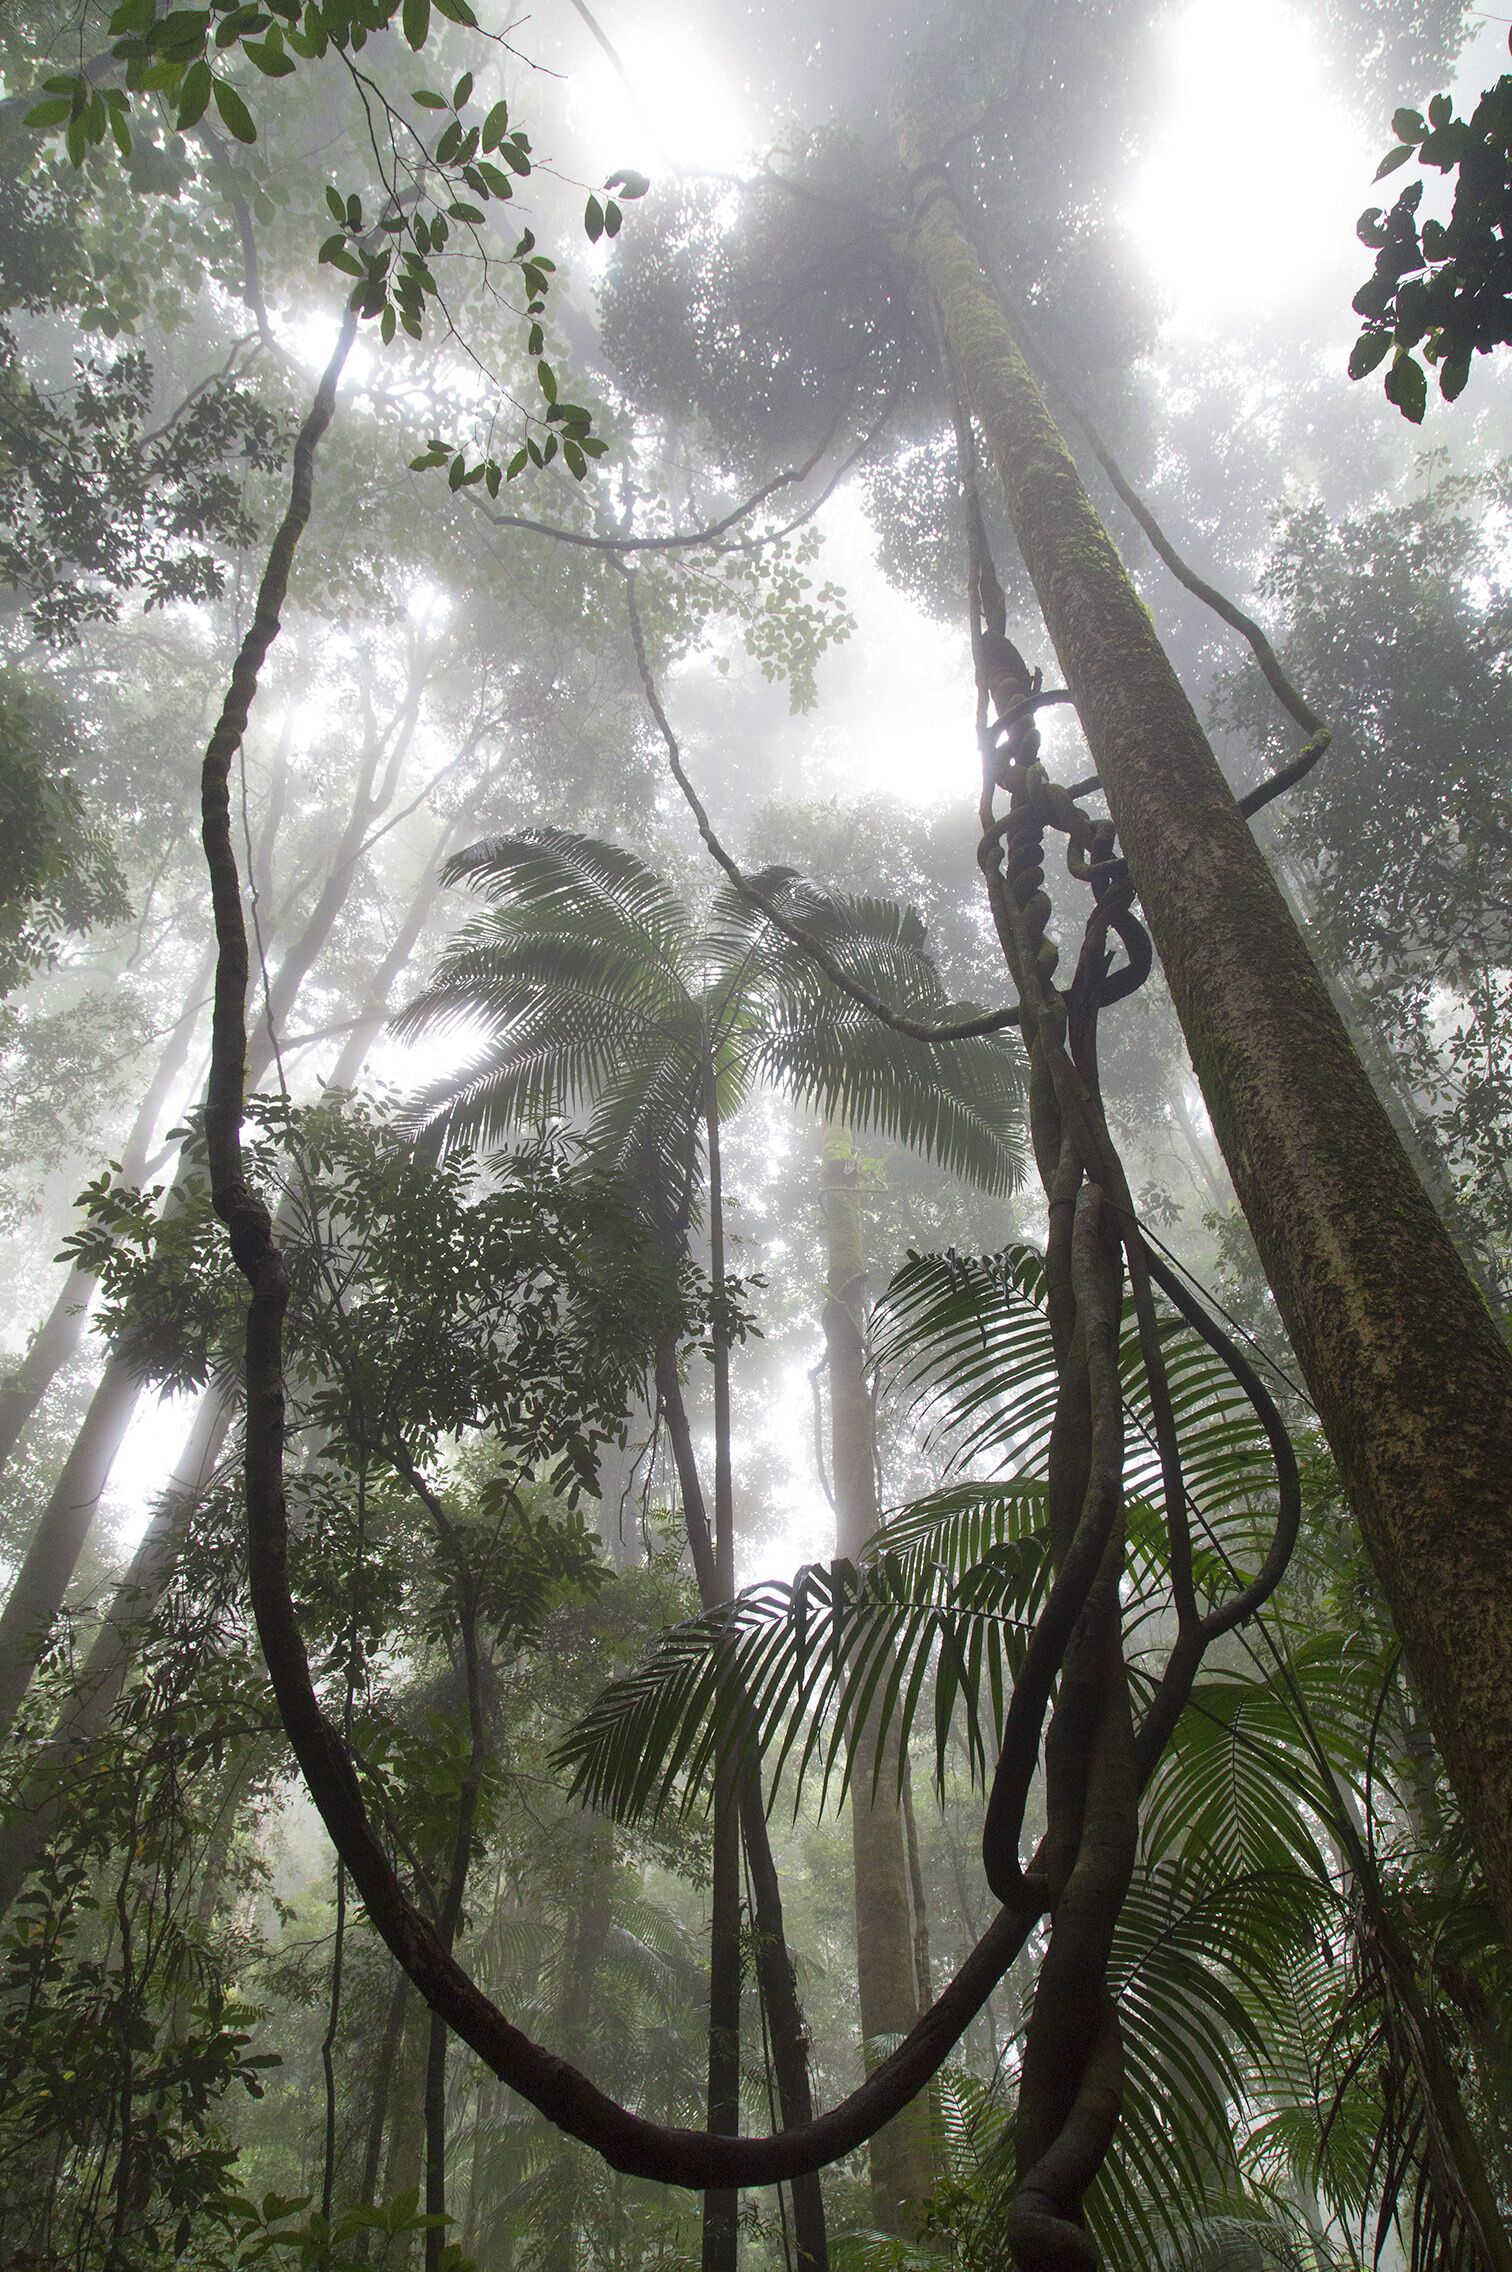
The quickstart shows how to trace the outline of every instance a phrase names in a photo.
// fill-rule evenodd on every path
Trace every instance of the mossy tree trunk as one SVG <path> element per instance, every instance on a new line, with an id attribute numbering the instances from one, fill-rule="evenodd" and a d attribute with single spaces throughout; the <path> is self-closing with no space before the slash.
<path id="1" fill-rule="evenodd" d="M 906 126 L 902 140 L 916 190 L 910 243 L 993 461 L 1016 538 L 1107 797 L 1223 1155 L 1387 1599 L 1505 1929 L 1512 1933 L 1512 1359 L 1411 1166 L 1162 646 L 1021 355 L 941 173 L 917 160 Z"/>

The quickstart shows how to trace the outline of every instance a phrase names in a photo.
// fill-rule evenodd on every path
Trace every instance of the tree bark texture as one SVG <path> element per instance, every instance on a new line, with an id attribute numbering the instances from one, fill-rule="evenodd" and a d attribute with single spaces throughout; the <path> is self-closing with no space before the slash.
<path id="1" fill-rule="evenodd" d="M 899 1742 L 893 1729 L 878 1747 L 869 1728 L 852 1730 L 855 1753 L 850 1802 L 858 1998 L 864 2062 L 868 2068 L 914 2025 L 919 2015 L 907 1845 L 901 1805 Z M 858 1165 L 848 1130 L 832 1126 L 824 1142 L 821 1191 L 827 1273 L 824 1318 L 831 1425 L 831 1460 L 839 1555 L 855 1562 L 879 1525 L 875 1417 L 866 1370 L 864 1327 L 866 1263 Z M 936 2179 L 929 2101 L 922 2095 L 875 2135 L 869 2146 L 873 2222 L 878 2230 L 902 2237 L 910 2231 L 909 2207 L 925 2199 Z"/>
<path id="2" fill-rule="evenodd" d="M 940 173 L 920 167 L 911 243 L 995 465 L 1010 519 L 1102 782 L 1224 1157 L 1391 1610 L 1505 1929 L 1512 1929 L 1512 1360 L 1404 1152 L 1170 663 L 1025 364 Z"/>

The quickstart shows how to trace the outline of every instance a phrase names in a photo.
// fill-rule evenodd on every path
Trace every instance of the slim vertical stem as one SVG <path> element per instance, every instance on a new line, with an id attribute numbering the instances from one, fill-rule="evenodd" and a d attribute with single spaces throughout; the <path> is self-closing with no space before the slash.
<path id="1" fill-rule="evenodd" d="M 338 1859 L 336 1872 L 335 1895 L 336 1914 L 327 2022 L 321 2049 L 325 2096 L 324 2154 L 321 2197 L 322 2213 L 328 2221 L 332 2214 L 335 2174 L 338 2102 L 334 2052 L 340 2017 L 344 1966 L 346 1915 L 346 1873 L 344 1864 Z"/>
<path id="2" fill-rule="evenodd" d="M 723 1762 L 716 1769 L 713 1827 L 707 2120 L 710 2132 L 735 2134 L 739 2127 L 741 1962 L 740 1941 L 740 1814 L 736 1779 Z M 718 1599 L 731 1600 L 735 1591 L 733 1481 L 728 1315 L 725 1293 L 726 1256 L 719 1118 L 714 1066 L 710 1063 L 705 1076 L 704 1113 L 707 1152 L 710 1272 L 712 1285 L 711 1346 L 715 1438 L 714 1463 L 713 1575 Z M 722 2190 L 705 2193 L 701 2272 L 732 2272 L 738 2257 L 738 2192 Z"/>

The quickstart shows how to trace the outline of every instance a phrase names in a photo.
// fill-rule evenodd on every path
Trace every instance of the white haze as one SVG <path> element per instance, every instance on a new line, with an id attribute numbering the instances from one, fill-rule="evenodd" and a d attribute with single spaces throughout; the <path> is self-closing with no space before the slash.
<path id="1" fill-rule="evenodd" d="M 1391 131 L 1387 118 L 1372 132 L 1341 109 L 1310 31 L 1281 0 L 1183 0 L 1164 29 L 1165 105 L 1150 157 L 1131 180 L 1122 218 L 1165 314 L 1157 362 L 1163 375 L 1240 352 L 1258 322 L 1273 339 L 1293 326 L 1315 339 L 1317 310 L 1326 310 L 1325 353 L 1344 387 L 1343 359 L 1355 330 L 1348 300 L 1370 265 L 1354 233 Z M 712 729 L 726 684 L 731 718 L 756 719 L 772 795 L 852 798 L 862 775 L 872 790 L 923 809 L 969 792 L 975 773 L 968 648 L 962 632 L 924 617 L 882 577 L 858 493 L 833 498 L 821 518 L 826 541 L 818 572 L 842 584 L 857 628 L 851 641 L 821 663 L 818 715 L 789 721 L 774 690 L 715 680 L 712 656 L 693 657 L 668 685 Z M 585 165 L 748 172 L 759 159 L 763 125 L 723 70 L 706 31 L 673 9 L 650 15 L 626 8 L 600 14 L 625 68 L 623 79 L 575 13 L 530 28 L 551 41 L 566 142 Z M 818 1351 L 817 1319 L 813 1347 L 772 1369 L 742 1427 L 737 1456 L 753 1501 L 740 1578 L 779 1574 L 833 1551 L 833 1518 L 816 1476 L 809 1367 Z M 135 1541 L 181 1443 L 187 1414 L 181 1402 L 142 1403 L 113 1471 L 105 1508 L 123 1548 Z M 407 1089 L 453 1064 L 471 1037 L 379 1046 L 370 1064 L 374 1078 Z M 1455 85 L 1472 93 L 1504 67 L 1506 28 L 1487 18 L 1465 54 Z M 291 325 L 291 346 L 312 371 L 325 360 L 334 327 L 326 316 Z"/>

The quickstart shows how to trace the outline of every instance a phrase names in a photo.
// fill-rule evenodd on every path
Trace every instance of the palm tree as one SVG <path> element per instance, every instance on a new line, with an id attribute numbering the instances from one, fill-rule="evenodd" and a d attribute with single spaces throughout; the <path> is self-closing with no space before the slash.
<path id="1" fill-rule="evenodd" d="M 900 1034 L 839 990 L 756 901 L 777 902 L 875 995 L 941 1024 L 951 1015 L 916 913 L 884 901 L 826 894 L 783 869 L 757 877 L 755 894 L 721 891 L 701 924 L 666 883 L 630 850 L 553 829 L 478 844 L 448 864 L 447 881 L 470 883 L 487 902 L 443 956 L 433 984 L 400 1021 L 405 1030 L 485 1029 L 471 1060 L 424 1095 L 416 1113 L 423 1137 L 440 1146 L 503 1144 L 523 1118 L 581 1110 L 590 1159 L 625 1182 L 679 1257 L 688 1254 L 701 1199 L 708 1244 L 714 1455 L 712 1523 L 694 1449 L 672 1335 L 657 1349 L 657 1392 L 670 1437 L 697 1581 L 706 1609 L 733 1599 L 735 1582 L 730 1406 L 731 1307 L 727 1283 L 721 1134 L 726 1121 L 760 1085 L 774 1086 L 809 1108 L 919 1149 L 945 1168 L 1001 1192 L 1020 1179 L 1021 1088 L 1015 1054 L 997 1035 L 935 1045 Z M 753 1888 L 759 1984 L 767 2007 L 784 2122 L 804 2121 L 811 2107 L 805 2047 L 757 1778 L 752 1770 L 715 1774 L 708 2126 L 733 2132 L 739 2105 L 739 1847 L 743 1836 Z M 728 2272 L 736 2254 L 735 2197 L 706 2197 L 704 2272 Z M 826 2257 L 817 2179 L 794 2187 L 799 2264 L 816 2269 Z"/>
<path id="2" fill-rule="evenodd" d="M 1500 1983 L 1506 1969 L 1486 1892 L 1472 1884 L 1432 1891 L 1414 1876 L 1406 1810 L 1379 1740 L 1399 1653 L 1385 1626 L 1365 1630 L 1347 1592 L 1262 1621 L 1262 1639 L 1199 1680 L 1147 1792 L 1138 1865 L 1115 1932 L 1109 1979 L 1120 2008 L 1127 2063 L 1119 2131 L 1087 2202 L 1088 2227 L 1112 2272 L 1148 2265 L 1325 2267 L 1358 2261 L 1323 2232 L 1397 2228 L 1408 2260 L 1491 2271 L 1509 2262 L 1495 2151 L 1501 2050 L 1472 2042 L 1476 1991 L 1445 1989 L 1437 1947 Z M 913 1256 L 881 1301 L 875 1356 L 951 1458 L 946 1485 L 888 1519 L 854 1561 L 749 1588 L 731 1611 L 665 1633 L 646 1662 L 607 1687 L 557 1751 L 580 1797 L 621 1822 L 639 1822 L 683 1796 L 716 1741 L 743 1741 L 782 1776 L 844 1788 L 872 1766 L 846 1739 L 849 1726 L 869 1717 L 884 1756 L 896 1757 L 919 1725 L 943 1785 L 954 1723 L 984 1780 L 999 1750 L 1003 1706 L 1049 1580 L 1047 1453 L 1059 1398 L 1043 1256 L 1021 1246 L 990 1257 Z M 1224 1359 L 1169 1311 L 1159 1324 L 1200 1553 L 1195 1575 L 1214 1599 L 1268 1551 L 1273 1446 Z M 1144 1678 L 1165 1650 L 1173 1564 L 1154 1509 L 1160 1484 L 1154 1403 L 1136 1321 L 1125 1313 L 1119 1355 L 1129 1422 L 1125 1480 L 1136 1542 L 1121 1609 Z M 972 2209 L 953 2237 L 962 2263 L 998 2263 L 1014 2143 L 1001 2092 L 947 2073 L 940 2088 L 947 2160 Z M 878 2268 L 895 2259 L 880 2249 L 857 2258 Z"/>

